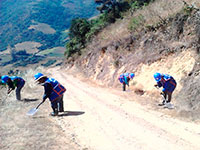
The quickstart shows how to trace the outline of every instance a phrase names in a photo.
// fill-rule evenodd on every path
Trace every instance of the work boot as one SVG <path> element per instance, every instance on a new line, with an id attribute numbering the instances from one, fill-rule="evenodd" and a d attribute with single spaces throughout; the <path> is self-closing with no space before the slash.
<path id="1" fill-rule="evenodd" d="M 58 114 L 59 113 L 51 112 L 50 115 L 53 116 L 57 116 Z"/>
<path id="2" fill-rule="evenodd" d="M 57 116 L 58 114 L 58 110 L 56 109 L 54 109 L 53 112 L 50 113 L 51 116 Z"/>

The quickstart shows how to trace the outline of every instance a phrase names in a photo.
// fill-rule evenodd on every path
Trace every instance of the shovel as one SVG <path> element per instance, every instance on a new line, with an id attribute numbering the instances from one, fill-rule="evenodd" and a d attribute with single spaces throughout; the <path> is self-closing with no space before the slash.
<path id="1" fill-rule="evenodd" d="M 27 113 L 27 115 L 32 116 L 38 111 L 39 106 L 43 103 L 45 102 L 43 101 L 35 108 L 30 109 Z"/>

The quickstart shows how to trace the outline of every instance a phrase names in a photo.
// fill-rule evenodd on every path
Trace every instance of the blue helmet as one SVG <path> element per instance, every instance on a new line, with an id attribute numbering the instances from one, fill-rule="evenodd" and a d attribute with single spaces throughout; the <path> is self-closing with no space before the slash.
<path id="1" fill-rule="evenodd" d="M 1 77 L 2 83 L 7 83 L 7 82 L 9 78 L 9 76 L 8 75 L 4 75 Z"/>
<path id="2" fill-rule="evenodd" d="M 45 76 L 41 73 L 38 73 L 34 75 L 34 80 L 38 81 L 40 79 L 43 77 L 47 77 Z"/>
<path id="3" fill-rule="evenodd" d="M 129 78 L 134 79 L 132 78 L 136 75 L 134 73 L 130 73 L 129 76 Z"/>
<path id="4" fill-rule="evenodd" d="M 158 83 L 160 81 L 162 76 L 161 73 L 156 73 L 154 74 L 154 78 Z"/>

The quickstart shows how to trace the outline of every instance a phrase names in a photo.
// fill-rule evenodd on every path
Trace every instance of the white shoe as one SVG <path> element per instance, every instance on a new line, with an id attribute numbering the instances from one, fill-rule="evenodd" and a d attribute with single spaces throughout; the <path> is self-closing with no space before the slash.
<path id="1" fill-rule="evenodd" d="M 170 103 L 166 103 L 164 107 L 164 108 L 173 109 L 174 109 L 174 105 L 169 102 Z"/>

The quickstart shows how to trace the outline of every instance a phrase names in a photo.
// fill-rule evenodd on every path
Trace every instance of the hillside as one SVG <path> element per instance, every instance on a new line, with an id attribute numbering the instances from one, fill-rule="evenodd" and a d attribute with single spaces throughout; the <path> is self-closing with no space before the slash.
<path id="1" fill-rule="evenodd" d="M 27 66 L 27 64 L 35 64 L 40 62 L 48 57 L 54 60 L 49 60 L 52 62 L 59 57 L 63 57 L 66 42 L 68 39 L 68 29 L 70 26 L 71 19 L 79 17 L 90 18 L 98 14 L 94 1 L 88 0 L 62 0 L 58 1 L 42 0 L 38 1 L 32 0 L 1 0 L 0 5 L 0 11 L 1 9 L 0 18 L 0 58 L 1 56 L 0 63 L 1 66 L 6 66 L 10 64 L 14 64 L 14 67 L 19 66 Z M 15 54 L 23 58 L 12 60 L 11 55 L 10 48 L 15 50 Z M 48 60 L 39 64 L 43 64 L 47 63 L 48 67 Z"/>
<path id="2" fill-rule="evenodd" d="M 59 65 L 64 61 L 60 56 L 64 47 L 56 47 L 43 50 L 37 49 L 43 44 L 33 41 L 29 41 L 15 44 L 15 48 L 9 45 L 6 51 L 0 52 L 0 63 L 4 64 L 1 68 L 1 74 L 5 73 L 16 74 L 23 77 L 26 82 L 21 92 L 22 100 L 18 101 L 14 91 L 7 95 L 5 86 L 0 85 L 0 149 L 5 150 L 20 150 L 24 149 L 29 150 L 58 150 L 168 150 L 200 150 L 199 134 L 200 110 L 199 94 L 200 74 L 200 60 L 199 56 L 200 48 L 200 4 L 199 0 L 156 0 L 141 6 L 133 4 L 129 11 L 121 13 L 122 17 L 118 18 L 115 22 L 108 25 L 103 29 L 98 30 L 98 34 L 92 35 L 92 39 L 84 40 L 84 46 L 76 47 L 75 52 L 67 56 L 63 65 Z M 63 100 L 65 112 L 59 112 L 58 116 L 48 116 L 52 112 L 51 103 L 47 100 L 39 107 L 37 113 L 32 116 L 28 116 L 27 112 L 38 105 L 42 100 L 44 89 L 40 84 L 35 84 L 34 75 L 39 72 L 43 73 L 46 76 L 54 78 L 60 82 L 66 89 Z M 165 73 L 172 75 L 178 83 L 172 98 L 172 102 L 175 106 L 175 109 L 168 109 L 157 105 L 162 99 L 160 91 L 154 87 L 155 81 L 152 75 L 156 72 Z M 131 82 L 126 92 L 122 91 L 122 86 L 118 80 L 119 75 L 125 72 L 134 72 L 135 76 Z M 45 33 L 52 34 L 56 31 L 43 22 L 36 25 L 30 26 L 30 30 L 40 30 Z M 80 20 L 82 23 L 88 25 L 86 19 Z M 33 64 L 23 66 L 26 61 Z M 45 67 L 52 63 L 52 67 Z M 77 45 L 72 42 L 72 47 Z M 29 49 L 29 51 L 23 50 L 23 48 Z M 94 24 L 99 23 L 97 19 Z M 42 60 L 45 58 L 49 59 L 46 61 Z M 65 2 L 75 2 L 67 0 Z M 59 50 L 59 54 L 54 52 Z M 40 0 L 36 2 L 45 2 Z M 36 64 L 41 67 L 35 67 Z"/>
<path id="3" fill-rule="evenodd" d="M 122 88 L 118 81 L 118 75 L 124 72 L 134 72 L 136 76 L 133 81 L 130 89 L 139 95 L 146 97 L 149 102 L 144 102 L 154 104 L 159 102 L 161 98 L 158 91 L 154 87 L 155 82 L 152 75 L 156 72 L 166 73 L 172 75 L 178 83 L 178 85 L 174 93 L 172 101 L 177 106 L 177 115 L 194 119 L 199 117 L 198 113 L 200 112 L 199 95 L 198 86 L 200 81 L 199 74 L 199 65 L 200 19 L 200 5 L 199 1 L 191 0 L 185 1 L 187 4 L 180 0 L 175 1 L 171 0 L 167 1 L 162 0 L 158 0 L 148 6 L 135 12 L 130 14 L 122 20 L 117 21 L 115 24 L 109 26 L 96 36 L 96 37 L 86 48 L 82 50 L 83 54 L 81 57 L 77 57 L 66 60 L 66 66 L 71 69 L 72 72 L 81 72 L 84 76 L 97 83 L 103 86 L 115 87 Z"/>

